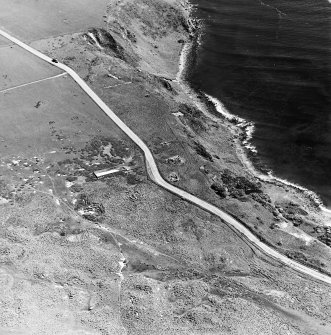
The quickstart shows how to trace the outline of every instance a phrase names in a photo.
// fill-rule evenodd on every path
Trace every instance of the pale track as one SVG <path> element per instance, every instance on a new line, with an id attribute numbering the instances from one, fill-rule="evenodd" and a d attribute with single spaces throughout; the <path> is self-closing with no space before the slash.
<path id="1" fill-rule="evenodd" d="M 11 87 L 1 90 L 0 89 L 0 93 L 6 93 L 6 92 L 14 90 L 20 88 L 28 86 L 42 82 L 53 79 L 63 76 L 67 75 L 67 73 L 66 72 L 53 76 L 49 77 L 34 81 L 30 82 L 15 86 Z"/>

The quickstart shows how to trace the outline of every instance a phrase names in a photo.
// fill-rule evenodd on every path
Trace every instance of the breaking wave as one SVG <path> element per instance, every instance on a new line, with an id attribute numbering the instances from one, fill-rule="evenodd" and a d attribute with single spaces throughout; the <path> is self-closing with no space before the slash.
<path id="1" fill-rule="evenodd" d="M 217 112 L 221 114 L 225 119 L 234 124 L 244 132 L 244 136 L 241 142 L 244 147 L 255 154 L 258 154 L 255 146 L 250 143 L 253 135 L 254 129 L 254 124 L 230 113 L 225 107 L 218 99 L 207 94 L 205 94 L 206 98 L 214 105 Z M 291 187 L 301 192 L 305 195 L 321 210 L 331 215 L 331 210 L 327 209 L 324 205 L 320 197 L 314 192 L 302 186 L 284 179 L 274 176 L 272 171 L 270 171 L 266 174 L 264 174 L 254 168 L 252 164 L 246 156 L 245 161 L 249 167 L 249 168 L 254 170 L 255 176 L 262 181 L 270 183 L 280 183 L 287 186 Z"/>

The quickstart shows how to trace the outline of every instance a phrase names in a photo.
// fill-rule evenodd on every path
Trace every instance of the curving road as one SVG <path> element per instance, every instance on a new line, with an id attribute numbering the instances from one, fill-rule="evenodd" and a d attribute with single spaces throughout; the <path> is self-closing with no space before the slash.
<path id="1" fill-rule="evenodd" d="M 328 284 L 331 284 L 331 277 L 328 276 L 292 260 L 262 242 L 242 224 L 231 216 L 215 206 L 189 193 L 170 184 L 163 179 L 159 172 L 155 161 L 151 152 L 145 143 L 119 118 L 79 76 L 76 72 L 69 67 L 58 62 L 54 62 L 51 58 L 38 51 L 4 31 L 0 29 L 0 34 L 17 45 L 52 65 L 61 69 L 70 75 L 75 81 L 90 97 L 117 125 L 125 133 L 137 144 L 144 153 L 148 175 L 156 184 L 207 211 L 217 216 L 234 228 L 240 235 L 267 255 L 289 267 L 301 273 Z"/>

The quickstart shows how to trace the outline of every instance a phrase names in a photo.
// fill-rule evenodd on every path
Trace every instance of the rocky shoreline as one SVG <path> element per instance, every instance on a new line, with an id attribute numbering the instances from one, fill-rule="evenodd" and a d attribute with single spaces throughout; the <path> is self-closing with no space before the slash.
<path id="1" fill-rule="evenodd" d="M 237 143 L 240 154 L 241 152 L 242 160 L 248 170 L 257 178 L 263 182 L 291 187 L 302 194 L 307 200 L 312 202 L 313 206 L 319 209 L 329 216 L 331 211 L 323 206 L 323 202 L 317 194 L 301 186 L 274 176 L 271 171 L 265 168 L 263 163 L 258 158 L 258 154 L 255 147 L 250 142 L 254 132 L 254 124 L 243 119 L 228 112 L 219 100 L 204 93 L 196 88 L 191 87 L 187 80 L 189 69 L 195 64 L 197 55 L 197 50 L 203 34 L 203 23 L 194 18 L 194 13 L 193 6 L 187 0 L 183 5 L 193 18 L 190 22 L 191 26 L 190 41 L 185 43 L 179 61 L 179 71 L 176 79 L 182 83 L 184 90 L 195 96 L 198 109 L 207 110 L 211 114 L 221 117 L 229 123 L 229 130 L 237 135 L 238 139 Z M 200 99 L 201 104 L 197 103 Z"/>
<path id="2" fill-rule="evenodd" d="M 258 158 L 258 154 L 254 146 L 250 143 L 254 130 L 254 124 L 231 114 L 226 110 L 220 101 L 198 90 L 191 87 L 187 80 L 188 73 L 191 66 L 196 62 L 197 52 L 203 33 L 203 22 L 197 21 L 194 17 L 194 7 L 186 0 L 184 4 L 186 10 L 193 19 L 190 20 L 191 27 L 190 34 L 190 39 L 183 46 L 179 61 L 179 70 L 176 79 L 180 84 L 184 92 L 191 97 L 198 109 L 204 112 L 208 117 L 215 116 L 222 119 L 228 130 L 235 138 L 236 150 L 245 170 L 254 178 L 265 185 L 265 187 L 273 186 L 281 188 L 287 195 L 290 189 L 295 195 L 288 203 L 295 203 L 295 200 L 299 197 L 302 205 L 314 212 L 315 220 L 318 222 L 317 227 L 322 226 L 328 227 L 331 218 L 330 211 L 324 207 L 322 202 L 318 195 L 311 191 L 301 186 L 279 178 L 273 175 L 271 171 L 265 168 Z M 261 237 L 268 245 L 274 246 L 274 244 L 269 242 L 267 238 Z M 327 241 L 323 236 L 317 238 L 321 241 Z M 227 187 L 222 186 L 221 194 L 225 195 L 224 189 Z M 291 217 L 286 218 L 281 215 L 282 219 L 291 221 Z M 278 212 L 277 209 L 271 207 L 272 213 Z M 321 268 L 317 266 L 322 272 L 331 273 Z M 253 231 L 250 226 L 243 222 L 244 225 Z M 219 189 L 212 184 L 211 189 Z M 306 261 L 302 264 L 309 265 Z M 238 216 L 235 217 L 240 220 Z"/>

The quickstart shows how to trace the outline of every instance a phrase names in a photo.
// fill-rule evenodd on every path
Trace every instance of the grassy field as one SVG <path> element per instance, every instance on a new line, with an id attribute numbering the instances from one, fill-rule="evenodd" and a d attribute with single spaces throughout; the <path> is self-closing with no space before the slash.
<path id="1" fill-rule="evenodd" d="M 54 1 L 16 0 L 9 1 L 5 0 L 0 0 L 0 21 L 2 26 L 20 38 L 29 41 L 52 36 L 57 36 L 62 34 L 80 31 L 84 30 L 92 26 L 96 26 L 101 25 L 108 2 L 107 0 L 77 0 L 73 1 L 61 0 Z"/>
<path id="2" fill-rule="evenodd" d="M 12 42 L 1 36 L 0 37 L 0 47 L 3 46 L 7 45 L 12 44 Z"/>
<path id="3" fill-rule="evenodd" d="M 66 144 L 82 145 L 92 137 L 98 135 L 108 136 L 116 138 L 122 136 L 120 130 L 112 122 L 76 85 L 72 80 L 67 77 L 60 77 L 13 90 L 1 95 L 0 96 L 0 132 L 2 137 L 5 141 L 1 143 L 1 152 L 7 154 L 24 154 L 28 155 L 35 151 L 44 152 L 58 149 Z M 60 132 L 61 139 L 59 140 L 52 136 L 52 131 Z M 32 72 L 29 79 L 33 79 L 34 73 Z M 18 84 L 18 80 L 17 82 L 11 84 Z"/>
<path id="4" fill-rule="evenodd" d="M 63 71 L 52 66 L 32 55 L 23 49 L 16 46 L 9 46 L 0 48 L 0 73 L 1 77 L 0 86 L 0 90 L 6 89 L 11 87 L 16 86 L 45 78 L 59 74 Z"/>

